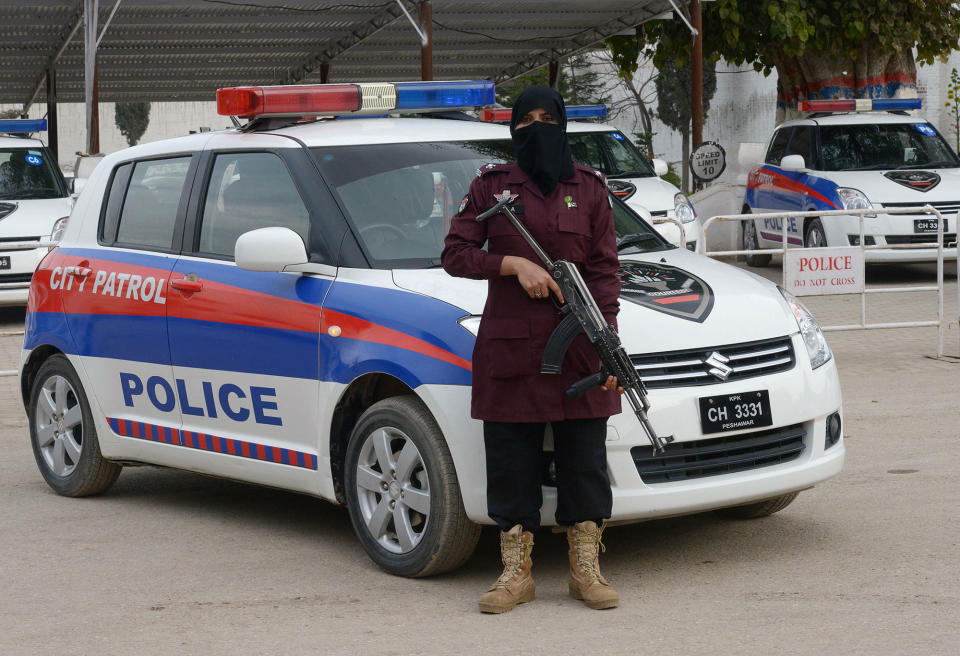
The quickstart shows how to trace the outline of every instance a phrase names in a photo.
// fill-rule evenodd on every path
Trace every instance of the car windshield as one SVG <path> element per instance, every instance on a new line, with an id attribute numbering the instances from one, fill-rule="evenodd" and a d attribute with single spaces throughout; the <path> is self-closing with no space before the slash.
<path id="1" fill-rule="evenodd" d="M 568 133 L 573 158 L 576 162 L 601 171 L 609 178 L 628 178 L 651 177 L 655 175 L 651 167 L 624 135 L 618 131 L 603 132 Z"/>
<path id="2" fill-rule="evenodd" d="M 501 163 L 512 159 L 512 143 L 508 140 L 491 141 L 412 143 L 317 147 L 312 149 L 324 178 L 332 187 L 372 264 L 377 268 L 418 268 L 439 266 L 444 241 L 451 219 L 480 168 L 489 163 Z M 649 239 L 632 239 L 630 248 L 644 251 L 671 248 L 651 227 L 619 201 L 613 201 L 617 236 L 621 239 L 628 235 L 652 235 Z"/>
<path id="3" fill-rule="evenodd" d="M 820 127 L 820 136 L 823 165 L 821 170 L 830 171 L 855 170 L 880 170 L 926 168 L 951 168 L 960 167 L 960 161 L 940 134 L 927 122 L 911 123 L 842 125 L 825 125 Z"/>
<path id="4" fill-rule="evenodd" d="M 62 198 L 66 195 L 60 181 L 60 177 L 51 160 L 43 149 L 39 148 L 19 147 L 21 148 L 0 148 L 0 199 L 5 200 Z"/>

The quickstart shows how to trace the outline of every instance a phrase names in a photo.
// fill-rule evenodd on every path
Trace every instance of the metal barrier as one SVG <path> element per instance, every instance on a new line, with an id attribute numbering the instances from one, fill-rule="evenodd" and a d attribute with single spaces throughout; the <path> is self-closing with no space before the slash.
<path id="1" fill-rule="evenodd" d="M 674 218 L 664 217 L 650 220 L 655 225 L 671 223 L 675 224 L 678 227 L 680 235 L 680 242 L 679 246 L 682 248 L 686 248 L 686 233 L 682 222 Z"/>
<path id="2" fill-rule="evenodd" d="M 794 217 L 823 218 L 833 216 L 859 216 L 859 248 L 863 251 L 871 250 L 930 249 L 931 244 L 865 245 L 864 216 L 879 214 L 929 214 L 937 217 L 937 286 L 865 288 L 859 293 L 861 300 L 860 323 L 844 325 L 822 327 L 823 331 L 839 331 L 865 329 L 880 329 L 936 326 L 938 330 L 937 358 L 943 356 L 944 306 L 944 216 L 931 205 L 922 206 L 874 209 L 780 212 L 745 214 L 735 214 L 711 217 L 704 221 L 702 227 L 703 235 L 698 244 L 698 252 L 707 256 L 786 254 L 789 246 L 787 240 L 787 222 L 783 221 L 781 227 L 781 247 L 772 249 L 710 251 L 706 248 L 708 227 L 718 221 L 738 221 L 764 219 L 782 219 Z M 895 322 L 866 324 L 866 294 L 937 291 L 938 297 L 938 320 L 932 321 Z M 958 326 L 960 326 L 960 273 L 958 273 Z M 859 274 L 865 279 L 865 257 Z M 786 267 L 784 267 L 782 281 L 786 286 Z M 960 211 L 956 219 L 960 225 Z M 955 241 L 951 246 L 957 248 Z"/>

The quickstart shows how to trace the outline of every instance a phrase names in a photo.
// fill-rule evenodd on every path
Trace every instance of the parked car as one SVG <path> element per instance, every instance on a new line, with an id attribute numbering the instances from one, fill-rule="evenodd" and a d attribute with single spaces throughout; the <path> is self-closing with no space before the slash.
<path id="1" fill-rule="evenodd" d="M 472 352 L 486 293 L 486 282 L 448 277 L 439 264 L 448 222 L 480 166 L 512 157 L 508 130 L 501 125 L 427 118 L 326 119 L 333 116 L 383 112 L 384 103 L 400 104 L 405 112 L 492 103 L 492 82 L 384 84 L 373 97 L 378 109 L 366 109 L 366 85 L 320 85 L 316 87 L 246 87 L 219 90 L 219 111 L 253 118 L 246 127 L 141 145 L 107 156 L 88 181 L 59 245 L 41 263 L 32 283 L 21 363 L 21 389 L 39 472 L 56 492 L 73 497 L 107 490 L 126 463 L 151 463 L 303 492 L 347 506 L 358 538 L 374 562 L 395 575 L 421 576 L 456 568 L 470 556 L 487 518 L 482 424 L 470 418 Z M 621 201 L 611 197 L 622 260 L 621 339 L 650 391 L 652 426 L 676 439 L 657 457 L 632 412 L 610 417 L 607 444 L 613 491 L 613 521 L 626 522 L 718 509 L 743 517 L 763 516 L 784 508 L 798 493 L 839 472 L 844 458 L 841 394 L 834 359 L 814 319 L 797 300 L 768 281 L 670 244 Z M 544 521 L 551 524 L 556 501 L 550 466 L 544 468 Z M 302 123 L 299 112 L 328 117 Z M 544 444 L 547 465 L 553 446 Z"/>
<path id="2" fill-rule="evenodd" d="M 945 257 L 956 258 L 956 214 L 960 207 L 960 159 L 932 124 L 923 119 L 908 115 L 905 110 L 921 108 L 919 99 L 889 100 L 808 101 L 800 109 L 814 113 L 806 118 L 786 122 L 776 128 L 767 149 L 764 163 L 750 171 L 742 211 L 748 213 L 850 209 L 877 209 L 864 219 L 864 245 L 869 246 L 893 246 L 907 244 L 930 244 L 930 248 L 887 248 L 866 250 L 866 261 L 913 262 L 937 260 L 937 218 L 931 214 L 888 214 L 883 209 L 930 205 L 948 216 L 943 228 Z M 782 243 L 784 221 L 788 246 L 859 246 L 861 233 L 859 216 L 833 216 L 821 218 L 772 218 L 742 222 L 742 241 L 744 249 L 778 248 Z M 747 263 L 753 266 L 766 266 L 771 259 L 769 254 L 748 256 Z"/>
<path id="3" fill-rule="evenodd" d="M 46 120 L 0 119 L 0 306 L 25 305 L 32 275 L 37 265 L 49 249 L 34 245 L 40 240 L 56 239 L 65 226 L 71 209 L 68 187 L 50 152 L 42 142 L 26 135 L 46 129 Z"/>

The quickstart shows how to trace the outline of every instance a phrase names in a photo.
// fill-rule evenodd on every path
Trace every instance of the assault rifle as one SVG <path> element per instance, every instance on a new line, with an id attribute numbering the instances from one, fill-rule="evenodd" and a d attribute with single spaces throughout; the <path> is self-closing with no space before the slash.
<path id="1" fill-rule="evenodd" d="M 606 321 L 575 264 L 564 260 L 552 260 L 511 210 L 510 205 L 516 197 L 505 193 L 494 206 L 478 215 L 475 219 L 482 221 L 502 212 L 534 251 L 560 288 L 565 302 L 560 309 L 566 315 L 551 335 L 545 348 L 541 363 L 541 374 L 560 374 L 565 353 L 576 336 L 583 330 L 601 359 L 601 370 L 573 384 L 566 392 L 567 396 L 576 397 L 605 382 L 610 375 L 615 376 L 653 448 L 654 456 L 662 453 L 666 444 L 674 441 L 672 436 L 659 437 L 645 414 L 650 407 L 644 386 L 613 328 Z"/>

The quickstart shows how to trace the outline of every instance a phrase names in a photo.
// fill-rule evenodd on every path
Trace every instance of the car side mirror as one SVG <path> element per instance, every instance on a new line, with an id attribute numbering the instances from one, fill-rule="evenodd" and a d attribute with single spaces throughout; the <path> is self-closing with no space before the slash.
<path id="1" fill-rule="evenodd" d="M 307 264 L 308 258 L 302 237 L 291 229 L 283 227 L 267 227 L 253 230 L 240 235 L 235 244 L 235 261 L 238 268 L 253 271 L 261 271 L 280 272 L 289 266 Z"/>
<path id="2" fill-rule="evenodd" d="M 803 156 L 796 154 L 784 156 L 780 163 L 780 168 L 789 172 L 805 172 L 808 170 L 805 162 Z"/>
<path id="3" fill-rule="evenodd" d="M 652 161 L 653 168 L 655 173 L 658 177 L 662 177 L 668 173 L 669 169 L 667 163 L 663 159 L 655 158 Z"/>

